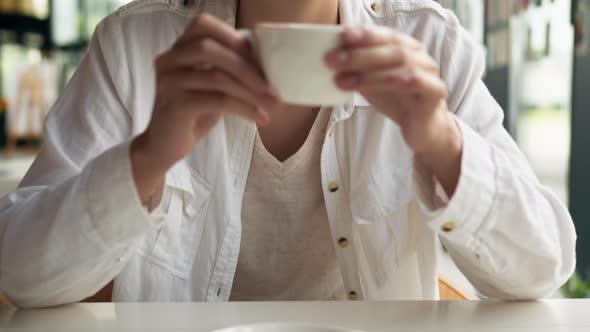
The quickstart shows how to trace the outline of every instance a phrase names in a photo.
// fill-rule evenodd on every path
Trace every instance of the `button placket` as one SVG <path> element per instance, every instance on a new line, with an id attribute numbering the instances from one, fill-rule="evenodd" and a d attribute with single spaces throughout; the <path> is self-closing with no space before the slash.
<path id="1" fill-rule="evenodd" d="M 177 5 L 185 9 L 190 9 L 194 7 L 197 3 L 199 0 L 177 0 Z"/>
<path id="2" fill-rule="evenodd" d="M 348 298 L 351 299 L 350 292 L 354 291 L 355 296 L 351 298 L 361 299 L 360 293 L 361 289 L 357 263 L 354 251 L 350 249 L 353 237 L 352 222 L 348 207 L 347 206 L 346 195 L 341 194 L 343 191 L 339 170 L 336 149 L 336 145 L 333 139 L 324 145 L 322 168 L 322 177 L 325 195 L 325 201 L 330 223 L 332 233 L 335 237 L 334 242 L 335 247 L 339 249 L 337 252 L 338 261 L 341 268 L 344 285 L 347 290 Z"/>
<path id="3" fill-rule="evenodd" d="M 365 7 L 366 9 L 370 14 L 372 16 L 379 19 L 385 18 L 386 7 L 385 6 L 384 1 L 380 0 L 364 0 L 365 2 Z"/>
<path id="4" fill-rule="evenodd" d="M 371 5 L 371 9 L 377 14 L 379 14 L 381 12 L 382 8 L 380 4 L 375 2 L 372 4 Z"/>
<path id="5" fill-rule="evenodd" d="M 350 246 L 350 242 L 347 238 L 343 237 L 341 237 L 338 241 L 339 246 L 344 249 L 349 248 Z"/>
<path id="6" fill-rule="evenodd" d="M 197 210 L 195 206 L 195 200 L 190 193 L 186 192 L 185 192 L 183 196 L 184 204 L 184 211 L 187 216 L 191 218 L 193 218 L 197 215 Z"/>
<path id="7" fill-rule="evenodd" d="M 336 193 L 339 189 L 340 186 L 338 182 L 336 181 L 332 181 L 328 183 L 328 190 L 332 193 Z"/>
<path id="8" fill-rule="evenodd" d="M 446 233 L 449 233 L 455 230 L 456 228 L 456 223 L 453 221 L 448 221 L 441 226 L 441 230 Z"/>

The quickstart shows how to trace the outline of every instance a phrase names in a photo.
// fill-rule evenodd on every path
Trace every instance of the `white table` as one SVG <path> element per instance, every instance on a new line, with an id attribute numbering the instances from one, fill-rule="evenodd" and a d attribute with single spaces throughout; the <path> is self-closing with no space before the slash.
<path id="1" fill-rule="evenodd" d="M 590 301 L 549 300 L 538 302 L 427 302 L 319 303 L 205 303 L 183 304 L 80 304 L 43 310 L 19 311 L 10 306 L 0 306 L 0 331 L 14 332 L 61 331 L 144 331 L 153 332 L 174 331 L 207 331 L 239 324 L 285 321 L 344 327 L 368 331 L 413 332 L 455 331 L 466 332 L 590 332 Z"/>

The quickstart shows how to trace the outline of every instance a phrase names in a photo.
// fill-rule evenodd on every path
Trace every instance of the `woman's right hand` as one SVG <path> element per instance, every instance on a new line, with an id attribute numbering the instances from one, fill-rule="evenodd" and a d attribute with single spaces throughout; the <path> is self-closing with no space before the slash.
<path id="1" fill-rule="evenodd" d="M 191 150 L 194 144 L 204 137 L 219 121 L 223 113 L 233 113 L 264 126 L 269 120 L 268 112 L 275 110 L 279 102 L 268 84 L 252 61 L 251 51 L 247 39 L 225 23 L 209 15 L 205 14 L 196 17 L 172 48 L 158 57 L 155 63 L 156 79 L 156 95 L 152 117 L 149 125 L 145 132 L 136 138 L 131 145 L 131 159 L 134 179 L 142 202 L 150 208 L 159 204 L 166 173 L 176 162 L 184 158 Z"/>

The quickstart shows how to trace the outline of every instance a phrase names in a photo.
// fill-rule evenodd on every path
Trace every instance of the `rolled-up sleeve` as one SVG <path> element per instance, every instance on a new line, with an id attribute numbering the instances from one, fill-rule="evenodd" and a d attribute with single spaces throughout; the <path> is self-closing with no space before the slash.
<path id="1" fill-rule="evenodd" d="M 94 294 L 112 280 L 122 270 L 138 239 L 159 221 L 156 215 L 150 214 L 141 204 L 133 182 L 129 153 L 130 141 L 132 137 L 132 120 L 120 98 L 127 93 L 116 85 L 117 79 L 110 69 L 120 66 L 121 59 L 106 59 L 105 50 L 114 48 L 110 38 L 103 36 L 103 22 L 93 37 L 90 48 L 62 96 L 50 112 L 45 125 L 43 147 L 31 168 L 17 190 L 0 200 L 0 288 L 15 305 L 22 307 L 44 307 L 80 301 Z"/>
<path id="2" fill-rule="evenodd" d="M 464 144 L 459 183 L 454 195 L 449 200 L 437 193 L 437 182 L 430 171 L 418 160 L 415 167 L 415 184 L 423 214 L 430 227 L 445 245 L 458 267 L 481 293 L 490 297 L 505 299 L 536 299 L 550 296 L 570 277 L 575 268 L 575 251 L 576 233 L 568 210 L 553 193 L 539 183 L 527 161 L 503 126 L 503 112 L 481 80 L 484 67 L 483 54 L 458 25 L 446 23 L 444 30 L 445 34 L 440 51 L 435 51 L 441 64 L 442 74 L 449 88 L 448 105 L 463 136 Z"/>

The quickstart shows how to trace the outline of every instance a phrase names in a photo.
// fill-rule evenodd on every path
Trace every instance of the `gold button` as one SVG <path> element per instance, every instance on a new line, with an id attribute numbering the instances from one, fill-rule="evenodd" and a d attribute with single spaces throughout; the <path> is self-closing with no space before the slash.
<path id="1" fill-rule="evenodd" d="M 456 227 L 456 223 L 454 221 L 450 221 L 442 225 L 442 227 L 441 227 L 443 231 L 448 233 L 454 231 Z"/>
<path id="2" fill-rule="evenodd" d="M 331 127 L 329 130 L 329 137 L 332 137 L 334 133 L 334 127 Z"/>
<path id="3" fill-rule="evenodd" d="M 352 301 L 357 301 L 359 299 L 357 293 L 355 291 L 351 291 L 350 293 L 349 291 L 349 299 Z"/>
<path id="4" fill-rule="evenodd" d="M 371 6 L 372 10 L 376 13 L 380 13 L 382 9 L 381 5 L 377 3 L 373 3 Z"/>
<path id="5" fill-rule="evenodd" d="M 333 193 L 337 192 L 339 189 L 339 184 L 337 182 L 333 181 L 328 184 L 328 190 Z"/>
<path id="6" fill-rule="evenodd" d="M 348 239 L 344 238 L 344 237 L 339 239 L 338 243 L 341 248 L 348 248 L 350 245 L 350 241 L 349 243 Z"/>

